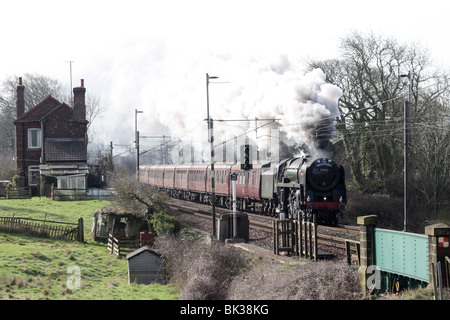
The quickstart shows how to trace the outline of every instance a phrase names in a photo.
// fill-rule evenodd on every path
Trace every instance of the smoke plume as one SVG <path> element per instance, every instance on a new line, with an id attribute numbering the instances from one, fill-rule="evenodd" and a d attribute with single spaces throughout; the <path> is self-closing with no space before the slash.
<path id="1" fill-rule="evenodd" d="M 302 72 L 299 65 L 295 65 L 285 56 L 278 57 L 275 63 L 253 57 L 247 60 L 239 61 L 228 56 L 216 56 L 210 63 L 211 69 L 216 70 L 209 75 L 220 77 L 210 81 L 209 90 L 210 116 L 214 119 L 214 133 L 216 144 L 230 140 L 246 132 L 249 139 L 261 149 L 269 142 L 271 132 L 276 129 L 280 131 L 279 135 L 287 145 L 306 145 L 305 151 L 313 156 L 319 156 L 326 148 L 335 131 L 336 118 L 339 114 L 338 102 L 343 93 L 339 87 L 326 82 L 326 76 L 322 70 L 316 69 L 306 73 Z M 209 158 L 206 122 L 192 135 L 185 136 L 186 132 L 195 127 L 202 119 L 206 119 L 206 77 L 200 79 L 198 72 L 199 65 L 192 65 L 192 73 L 188 72 L 173 82 L 173 91 L 165 93 L 165 107 L 157 106 L 159 121 L 168 127 L 175 136 L 182 137 L 198 151 L 202 148 L 203 157 Z M 271 123 L 270 119 L 276 119 L 274 123 L 254 131 L 255 127 Z M 192 86 L 196 82 L 203 82 L 204 86 Z M 183 96 L 177 95 L 175 88 L 183 92 Z M 191 79 L 196 75 L 197 79 Z"/>
<path id="2" fill-rule="evenodd" d="M 209 150 L 207 124 L 206 73 L 220 78 L 210 81 L 209 88 L 210 115 L 214 122 L 214 134 L 216 147 L 226 141 L 226 154 L 235 153 L 239 146 L 232 140 L 246 133 L 246 137 L 262 152 L 273 140 L 275 134 L 286 146 L 303 145 L 306 153 L 316 156 L 321 154 L 334 134 L 336 118 L 339 114 L 338 102 L 343 93 L 339 87 L 326 82 L 326 76 L 322 70 L 316 69 L 305 73 L 300 62 L 289 59 L 287 55 L 267 56 L 248 56 L 241 54 L 218 54 L 206 52 L 202 55 L 189 55 L 189 51 L 166 50 L 164 45 L 133 48 L 134 60 L 141 62 L 142 68 L 137 72 L 130 72 L 125 60 L 115 61 L 111 68 L 111 73 L 121 73 L 110 84 L 113 94 L 110 98 L 113 119 L 104 120 L 116 124 L 114 128 L 108 125 L 104 126 L 104 134 L 108 135 L 108 130 L 114 129 L 111 139 L 116 143 L 127 143 L 124 139 L 132 140 L 135 136 L 124 133 L 134 133 L 134 107 L 144 112 L 137 117 L 140 135 L 166 135 L 165 141 L 172 140 L 172 145 L 180 139 L 179 148 L 185 156 L 194 149 L 196 161 L 209 161 Z M 147 140 L 143 138 L 141 142 L 141 151 L 147 150 L 163 139 Z M 190 158 L 185 157 L 184 162 L 190 162 Z"/>

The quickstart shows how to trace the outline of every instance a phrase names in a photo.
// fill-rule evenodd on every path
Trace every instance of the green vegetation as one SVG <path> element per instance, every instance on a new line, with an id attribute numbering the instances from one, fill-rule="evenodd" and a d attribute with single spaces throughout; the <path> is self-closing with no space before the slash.
<path id="1" fill-rule="evenodd" d="M 181 225 L 178 220 L 174 217 L 162 212 L 158 213 L 154 213 L 151 222 L 153 228 L 157 235 L 160 235 L 165 233 L 174 234 L 178 233 L 181 229 Z"/>
<path id="2" fill-rule="evenodd" d="M 48 220 L 76 222 L 81 216 L 84 220 L 85 234 L 85 243 L 48 239 L 13 233 L 0 233 L 0 300 L 9 299 L 49 299 L 53 300 L 66 299 L 95 300 L 124 299 L 145 299 L 164 300 L 177 299 L 178 295 L 176 285 L 144 285 L 128 284 L 127 260 L 114 255 L 110 255 L 104 243 L 94 241 L 91 231 L 93 212 L 111 203 L 106 201 L 83 201 L 61 202 L 36 197 L 28 200 L 8 200 L 0 199 L 0 216 L 32 217 L 38 219 L 44 219 L 46 212 Z M 72 280 L 76 278 L 76 273 L 72 266 L 78 267 L 80 278 L 79 287 Z"/>

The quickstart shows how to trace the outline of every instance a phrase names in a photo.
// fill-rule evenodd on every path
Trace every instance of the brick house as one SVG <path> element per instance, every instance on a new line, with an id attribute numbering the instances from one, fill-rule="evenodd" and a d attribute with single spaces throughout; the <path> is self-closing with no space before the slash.
<path id="1" fill-rule="evenodd" d="M 31 187 L 33 195 L 45 195 L 45 186 L 52 184 L 61 189 L 86 189 L 88 171 L 87 160 L 87 127 L 84 80 L 81 80 L 81 86 L 73 89 L 74 97 L 74 105 L 73 109 L 65 103 L 61 103 L 50 95 L 37 105 L 25 113 L 24 87 L 22 83 L 22 78 L 19 78 L 19 83 L 17 87 L 17 118 L 14 122 L 15 132 L 16 161 L 19 174 L 18 185 Z"/>

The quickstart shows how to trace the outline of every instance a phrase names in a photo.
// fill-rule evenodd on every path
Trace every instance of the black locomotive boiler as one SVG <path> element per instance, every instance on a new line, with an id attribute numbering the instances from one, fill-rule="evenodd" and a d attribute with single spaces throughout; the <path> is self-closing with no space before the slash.
<path id="1" fill-rule="evenodd" d="M 304 158 L 289 158 L 272 167 L 272 170 L 267 170 L 262 172 L 261 193 L 261 197 L 263 205 L 263 209 L 269 212 L 274 209 L 281 215 L 285 214 L 285 218 L 311 220 L 315 213 L 319 223 L 333 225 L 337 224 L 339 214 L 342 215 L 346 205 L 346 197 L 345 174 L 343 167 L 337 165 L 335 161 L 327 158 L 312 159 Z"/>

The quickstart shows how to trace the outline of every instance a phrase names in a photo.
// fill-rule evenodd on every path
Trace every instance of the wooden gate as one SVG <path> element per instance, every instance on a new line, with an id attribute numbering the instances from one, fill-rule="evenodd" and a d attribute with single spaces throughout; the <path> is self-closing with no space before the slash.
<path id="1" fill-rule="evenodd" d="M 315 214 L 313 222 L 300 221 L 296 220 L 274 220 L 273 225 L 274 253 L 276 255 L 282 254 L 293 255 L 317 261 L 317 226 L 316 217 Z"/>

